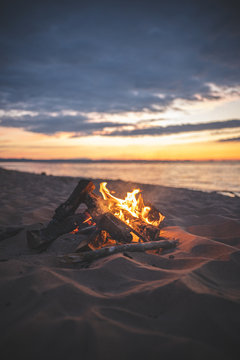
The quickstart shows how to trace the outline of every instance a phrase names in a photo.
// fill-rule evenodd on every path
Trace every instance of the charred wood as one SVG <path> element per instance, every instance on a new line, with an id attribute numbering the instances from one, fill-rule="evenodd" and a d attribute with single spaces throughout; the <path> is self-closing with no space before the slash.
<path id="1" fill-rule="evenodd" d="M 92 230 L 92 232 L 88 235 L 82 235 L 77 233 L 76 235 L 79 239 L 79 243 L 76 249 L 75 248 L 75 252 L 88 251 L 92 249 L 88 246 L 88 245 L 95 240 L 99 233 L 99 232 L 96 228 Z"/>
<path id="2" fill-rule="evenodd" d="M 59 222 L 63 220 L 67 217 L 74 214 L 79 205 L 84 202 L 86 195 L 91 192 L 95 189 L 95 185 L 89 180 L 85 179 L 81 180 L 80 180 L 78 184 L 73 191 L 67 200 L 56 209 L 54 214 L 53 219 L 54 220 Z"/>
<path id="3" fill-rule="evenodd" d="M 76 210 L 81 203 L 83 203 L 86 196 L 89 192 L 93 191 L 95 187 L 93 183 L 89 180 L 84 179 L 79 181 L 79 182 L 67 200 L 56 209 L 52 219 L 46 227 L 46 228 L 39 230 L 32 230 L 27 232 L 27 238 L 28 246 L 33 249 L 37 249 L 42 250 L 46 249 L 55 239 L 61 235 L 72 231 L 78 226 L 82 227 L 82 223 L 85 219 L 82 214 L 77 215 L 73 215 Z"/>
<path id="4" fill-rule="evenodd" d="M 104 214 L 98 219 L 98 227 L 108 232 L 112 239 L 116 240 L 118 242 L 128 243 L 132 241 L 132 237 L 131 233 L 132 229 L 119 219 L 112 214 L 108 212 Z"/>
<path id="5" fill-rule="evenodd" d="M 39 230 L 35 230 L 27 231 L 27 238 L 28 246 L 33 249 L 41 250 L 45 250 L 50 244 L 52 242 L 61 235 L 68 233 L 72 231 L 78 227 L 82 228 L 87 226 L 82 222 L 86 219 L 84 214 L 77 214 L 68 217 L 60 222 L 52 220 L 47 226 L 47 227 Z"/>
<path id="6" fill-rule="evenodd" d="M 87 205 L 89 213 L 90 213 L 93 218 L 97 217 L 108 211 L 107 204 L 106 206 L 106 201 L 99 196 L 94 193 L 90 192 L 88 192 L 85 197 L 83 202 Z"/>

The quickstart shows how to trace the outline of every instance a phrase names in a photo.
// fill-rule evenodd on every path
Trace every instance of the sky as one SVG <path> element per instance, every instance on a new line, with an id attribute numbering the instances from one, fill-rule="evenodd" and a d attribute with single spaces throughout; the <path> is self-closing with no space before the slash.
<path id="1" fill-rule="evenodd" d="M 187 1 L 181 0 L 149 1 L 90 1 L 60 1 L 3 1 L 0 18 L 0 158 L 56 159 L 81 158 L 101 159 L 202 160 L 240 159 L 240 26 L 238 1 Z"/>

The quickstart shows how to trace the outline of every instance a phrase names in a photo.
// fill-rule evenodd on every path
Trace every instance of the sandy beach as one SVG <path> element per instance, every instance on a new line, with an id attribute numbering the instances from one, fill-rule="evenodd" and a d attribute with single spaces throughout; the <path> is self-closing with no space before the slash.
<path id="1" fill-rule="evenodd" d="M 177 239 L 179 243 L 175 249 L 165 251 L 158 255 L 146 253 L 117 254 L 94 262 L 87 268 L 82 269 L 77 265 L 63 266 L 56 257 L 73 251 L 77 245 L 77 239 L 61 236 L 44 252 L 39 253 L 28 248 L 26 240 L 26 230 L 41 227 L 50 220 L 56 207 L 66 200 L 78 182 L 79 178 L 47 176 L 0 169 L 0 229 L 12 226 L 23 228 L 16 234 L 0 241 L 0 330 L 0 353 L 2 359 L 77 359 L 191 359 L 239 359 L 240 305 L 240 198 L 224 196 L 220 194 L 151 185 L 142 185 L 117 181 L 109 181 L 109 186 L 121 195 L 137 185 L 143 192 L 144 198 L 154 204 L 167 218 L 161 235 L 170 240 Z M 94 180 L 97 190 L 101 180 Z"/>

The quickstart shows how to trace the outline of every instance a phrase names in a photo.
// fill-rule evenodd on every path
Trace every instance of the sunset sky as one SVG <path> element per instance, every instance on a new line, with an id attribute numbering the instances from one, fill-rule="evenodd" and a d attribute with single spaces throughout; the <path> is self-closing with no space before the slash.
<path id="1" fill-rule="evenodd" d="M 0 158 L 13 158 L 52 159 L 58 158 L 127 159 L 149 159 L 170 160 L 193 159 L 197 160 L 212 159 L 240 159 L 240 33 L 239 6 L 237 1 L 114 1 L 23 1 L 4 1 L 5 5 L 1 7 L 0 30 L 1 55 L 0 60 Z"/>

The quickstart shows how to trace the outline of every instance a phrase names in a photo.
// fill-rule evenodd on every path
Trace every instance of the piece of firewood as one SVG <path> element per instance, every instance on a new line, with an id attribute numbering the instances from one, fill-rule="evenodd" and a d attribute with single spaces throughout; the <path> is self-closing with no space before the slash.
<path id="1" fill-rule="evenodd" d="M 86 235 L 84 236 L 80 235 L 81 238 L 79 243 L 76 249 L 75 248 L 75 252 L 79 252 L 84 250 L 87 246 L 87 245 L 95 240 L 99 233 L 99 231 L 96 227 L 91 233 L 92 234 Z M 90 250 L 89 246 L 88 249 L 89 250 Z M 78 237 L 78 234 L 77 235 Z"/>
<path id="2" fill-rule="evenodd" d="M 111 213 L 107 212 L 101 216 L 100 217 L 97 221 L 97 225 L 100 229 L 105 230 L 108 232 L 111 238 L 118 242 L 129 243 L 132 241 L 132 237 L 131 232 L 133 230 L 122 221 Z"/>
<path id="3" fill-rule="evenodd" d="M 78 227 L 83 227 L 87 225 L 82 222 L 85 220 L 85 214 L 76 214 L 71 216 L 70 216 L 60 222 L 52 220 L 47 227 L 39 230 L 33 230 L 27 231 L 27 238 L 28 246 L 33 249 L 43 250 L 47 248 L 55 239 L 61 235 L 68 233 L 72 231 Z"/>
<path id="4" fill-rule="evenodd" d="M 142 237 L 148 241 L 152 241 L 155 239 L 156 241 L 159 236 L 160 232 L 160 228 L 156 226 L 149 224 L 138 218 L 133 218 L 131 222 L 130 221 L 131 226 L 136 232 L 142 235 Z"/>
<path id="5" fill-rule="evenodd" d="M 95 186 L 91 181 L 86 179 L 81 179 L 67 200 L 56 209 L 52 219 L 44 229 L 27 231 L 27 238 L 28 246 L 33 249 L 37 249 L 41 250 L 45 249 L 58 237 L 63 234 L 73 231 L 76 227 L 75 223 L 81 226 L 81 222 L 86 219 L 80 216 L 74 217 L 74 213 L 80 204 L 83 203 L 85 198 L 88 193 L 94 190 Z"/>
<path id="6" fill-rule="evenodd" d="M 87 194 L 91 192 L 95 189 L 95 186 L 90 180 L 86 179 L 81 179 L 67 200 L 56 209 L 53 218 L 53 220 L 60 222 L 61 221 L 67 217 L 74 214 L 79 205 L 84 202 L 84 200 Z"/>
<path id="7" fill-rule="evenodd" d="M 149 214 L 148 215 L 148 219 L 153 222 L 159 220 L 159 212 L 160 213 L 158 209 L 151 203 L 150 202 L 146 202 L 146 206 L 149 206 L 150 208 Z M 157 226 L 160 228 L 164 227 L 163 226 L 163 224 L 165 217 L 161 220 L 161 221 L 159 225 Z M 163 216 L 162 213 L 160 216 Z"/>
<path id="8" fill-rule="evenodd" d="M 59 261 L 63 263 L 72 264 L 80 263 L 85 266 L 92 262 L 92 261 L 118 253 L 127 252 L 144 252 L 148 250 L 162 249 L 164 250 L 173 248 L 177 246 L 178 242 L 177 240 L 167 241 L 157 241 L 142 243 L 135 243 L 119 245 L 109 247 L 105 247 L 94 251 L 89 251 L 81 253 L 76 253 L 58 256 Z"/>
<path id="9" fill-rule="evenodd" d="M 95 218 L 107 212 L 108 212 L 107 202 L 101 197 L 98 195 L 92 192 L 88 192 L 85 197 L 83 201 L 87 206 L 88 207 L 88 211 L 93 218 Z"/>

